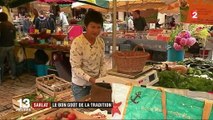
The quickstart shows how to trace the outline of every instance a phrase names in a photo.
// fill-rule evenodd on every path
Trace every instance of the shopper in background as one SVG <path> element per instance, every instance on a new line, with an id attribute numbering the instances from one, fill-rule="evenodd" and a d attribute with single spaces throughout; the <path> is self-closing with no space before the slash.
<path id="1" fill-rule="evenodd" d="M 58 12 L 59 16 L 59 19 L 61 23 L 62 30 L 65 32 L 67 32 L 69 25 L 69 21 L 68 23 L 67 17 L 64 12 L 63 12 L 59 10 Z"/>
<path id="2" fill-rule="evenodd" d="M 46 14 L 47 24 L 47 29 L 51 30 L 51 34 L 52 33 L 55 31 L 56 27 L 55 26 L 55 22 L 53 18 L 51 17 L 51 13 L 47 12 Z"/>
<path id="3" fill-rule="evenodd" d="M 129 16 L 127 21 L 128 29 L 129 30 L 134 30 L 134 28 L 133 17 L 131 16 Z"/>
<path id="4" fill-rule="evenodd" d="M 171 19 L 170 26 L 171 28 L 176 27 L 176 25 L 175 18 L 173 16 Z"/>
<path id="5" fill-rule="evenodd" d="M 25 18 L 23 22 L 23 31 L 26 35 L 29 31 L 30 27 L 32 24 L 32 22 L 30 20 L 30 15 L 25 15 Z"/>
<path id="6" fill-rule="evenodd" d="M 35 23 L 36 18 L 39 16 L 39 15 L 38 11 L 36 10 L 38 9 L 33 8 L 32 11 L 32 18 L 31 18 L 34 25 Z"/>
<path id="7" fill-rule="evenodd" d="M 0 45 L 0 61 L 1 75 L 3 75 L 4 71 L 4 63 L 6 56 L 9 63 L 11 69 L 11 73 L 12 73 L 11 79 L 15 79 L 16 77 L 16 64 L 14 52 L 14 48 L 16 36 L 16 29 L 14 25 L 10 22 L 8 21 L 8 17 L 6 13 L 2 12 L 0 14 Z"/>
<path id="8" fill-rule="evenodd" d="M 160 19 L 157 19 L 157 21 L 155 25 L 156 28 L 160 28 L 163 24 L 161 24 L 159 23 Z"/>
<path id="9" fill-rule="evenodd" d="M 86 29 L 86 33 L 79 36 L 74 39 L 71 46 L 70 55 L 70 61 L 72 68 L 72 88 L 73 94 L 76 100 L 80 100 L 83 97 L 89 94 L 91 89 L 91 85 L 94 84 L 97 78 L 106 75 L 106 69 L 104 59 L 104 51 L 105 45 L 103 39 L 99 37 L 99 35 L 102 29 L 103 25 L 103 20 L 102 15 L 100 12 L 94 11 L 88 11 L 88 12 L 85 16 L 84 24 L 85 24 Z"/>
<path id="10" fill-rule="evenodd" d="M 140 16 L 140 12 L 141 11 L 137 10 L 133 12 L 133 19 L 134 27 L 136 31 L 144 31 L 146 26 L 147 26 L 147 24 L 145 18 Z"/>
<path id="11" fill-rule="evenodd" d="M 47 26 L 47 20 L 45 16 L 44 17 L 44 13 L 42 10 L 39 12 L 39 16 L 35 19 L 35 29 L 37 29 L 41 32 L 46 32 Z"/>

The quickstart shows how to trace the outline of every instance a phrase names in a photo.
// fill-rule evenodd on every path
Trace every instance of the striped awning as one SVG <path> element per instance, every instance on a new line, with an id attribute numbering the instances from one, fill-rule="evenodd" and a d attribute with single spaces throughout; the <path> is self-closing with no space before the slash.
<path id="1" fill-rule="evenodd" d="M 37 0 L 41 2 L 52 3 L 72 3 L 76 0 Z"/>

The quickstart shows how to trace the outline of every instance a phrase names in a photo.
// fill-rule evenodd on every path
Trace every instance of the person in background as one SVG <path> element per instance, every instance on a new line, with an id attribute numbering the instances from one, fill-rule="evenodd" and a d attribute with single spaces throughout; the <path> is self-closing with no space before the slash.
<path id="1" fill-rule="evenodd" d="M 10 22 L 8 20 L 8 15 L 6 13 L 2 12 L 0 14 L 0 45 L 0 61 L 1 75 L 3 75 L 4 71 L 4 63 L 6 56 L 9 63 L 11 70 L 12 76 L 11 74 L 11 79 L 16 79 L 16 64 L 14 52 L 14 48 L 16 36 L 16 29 L 14 25 Z"/>
<path id="2" fill-rule="evenodd" d="M 45 16 L 44 17 L 44 13 L 42 10 L 39 12 L 39 16 L 35 19 L 35 29 L 37 29 L 41 32 L 45 32 L 47 28 L 47 20 Z"/>
<path id="3" fill-rule="evenodd" d="M 68 19 L 67 21 L 67 17 L 64 12 L 63 12 L 59 10 L 58 12 L 59 16 L 59 19 L 61 23 L 62 30 L 65 32 L 67 32 L 69 24 Z"/>
<path id="4" fill-rule="evenodd" d="M 159 23 L 160 19 L 157 19 L 157 21 L 155 25 L 156 28 L 160 28 L 163 24 L 161 24 Z"/>
<path id="5" fill-rule="evenodd" d="M 213 26 L 211 26 L 209 30 L 211 32 L 213 32 Z"/>
<path id="6" fill-rule="evenodd" d="M 97 78 L 101 77 L 106 75 L 106 69 L 104 59 L 104 51 L 105 45 L 103 39 L 99 37 L 99 33 L 100 34 L 103 27 L 103 20 L 102 15 L 100 12 L 94 11 L 88 11 L 88 13 L 86 13 L 84 22 L 86 29 L 86 33 L 79 36 L 74 39 L 71 45 L 70 56 L 70 61 L 72 68 L 72 91 L 75 98 L 75 100 L 79 100 L 90 93 L 91 87 L 91 85 L 95 83 Z"/>
<path id="7" fill-rule="evenodd" d="M 25 34 L 29 33 L 30 26 L 32 25 L 31 21 L 30 20 L 30 15 L 25 15 L 25 18 L 23 22 L 23 31 Z"/>
<path id="8" fill-rule="evenodd" d="M 36 18 L 40 15 L 39 14 L 38 11 L 36 10 L 38 9 L 33 8 L 32 11 L 32 21 L 34 25 L 35 23 Z"/>
<path id="9" fill-rule="evenodd" d="M 47 25 L 47 29 L 51 30 L 51 34 L 52 33 L 55 31 L 56 27 L 54 19 L 52 18 L 50 13 L 48 11 L 46 14 Z"/>
<path id="10" fill-rule="evenodd" d="M 127 24 L 128 22 L 127 26 L 128 24 L 128 30 L 134 30 L 134 27 L 133 18 L 134 17 L 130 16 L 128 18 Z"/>
<path id="11" fill-rule="evenodd" d="M 140 12 L 141 11 L 137 10 L 133 12 L 133 17 L 134 29 L 137 31 L 144 31 L 146 26 L 147 26 L 147 24 L 145 18 L 140 16 Z"/>
<path id="12" fill-rule="evenodd" d="M 170 23 L 170 27 L 172 28 L 176 26 L 175 18 L 173 16 Z"/>
<path id="13" fill-rule="evenodd" d="M 56 17 L 53 12 L 53 10 L 48 10 L 50 11 L 49 16 L 51 18 L 55 21 L 53 22 L 56 22 Z"/>

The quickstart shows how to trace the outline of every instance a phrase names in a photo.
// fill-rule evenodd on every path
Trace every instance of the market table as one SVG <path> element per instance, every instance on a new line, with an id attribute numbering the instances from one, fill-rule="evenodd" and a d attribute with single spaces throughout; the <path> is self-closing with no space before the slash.
<path id="1" fill-rule="evenodd" d="M 21 43 L 21 41 L 18 45 L 17 43 L 16 46 L 24 48 L 29 48 L 40 49 L 54 51 L 69 52 L 70 51 L 70 47 L 68 46 L 55 45 L 47 44 L 35 44 Z"/>
<path id="2" fill-rule="evenodd" d="M 138 45 L 140 45 L 144 46 L 145 49 L 147 49 L 155 51 L 166 52 L 167 50 L 167 42 L 158 40 L 154 40 L 140 39 L 131 39 L 121 38 L 117 38 L 117 42 L 116 40 L 117 45 L 119 45 L 125 42 L 126 41 L 130 41 Z M 103 39 L 105 43 L 106 47 L 111 46 L 113 41 L 112 42 L 112 38 L 110 37 L 103 37 Z"/>
<path id="3" fill-rule="evenodd" d="M 130 50 L 132 46 L 139 45 L 143 46 L 147 52 L 151 53 L 151 59 L 154 61 L 166 61 L 167 57 L 167 42 L 158 40 L 139 39 L 133 39 L 121 38 L 117 38 L 116 44 L 118 45 L 116 46 L 119 46 L 121 51 L 123 50 L 121 49 L 126 50 Z M 102 37 L 105 43 L 105 50 L 107 53 L 111 53 L 111 49 L 112 43 L 113 42 L 111 37 Z"/>
<path id="4" fill-rule="evenodd" d="M 213 60 L 213 37 L 210 37 L 207 42 L 205 48 L 206 50 L 210 50 L 209 51 L 207 59 L 212 60 Z"/>
<path id="5" fill-rule="evenodd" d="M 69 58 L 70 47 L 68 46 L 53 45 L 49 44 L 36 44 L 22 43 L 21 42 L 18 44 L 16 44 L 16 46 L 22 48 L 23 50 L 24 55 L 24 59 L 34 58 L 34 54 L 35 50 L 40 49 L 44 50 L 47 54 L 48 56 L 51 60 L 50 65 L 55 67 L 55 69 L 47 69 L 52 73 L 53 71 L 53 73 L 57 72 L 58 75 L 62 78 L 69 81 L 71 79 L 70 65 L 68 58 Z M 57 60 L 53 59 L 53 55 L 56 55 L 60 57 L 64 56 L 63 57 L 63 61 L 61 60 Z M 31 52 L 28 52 L 26 51 L 30 49 L 31 49 Z M 27 54 L 28 53 L 30 54 Z"/>

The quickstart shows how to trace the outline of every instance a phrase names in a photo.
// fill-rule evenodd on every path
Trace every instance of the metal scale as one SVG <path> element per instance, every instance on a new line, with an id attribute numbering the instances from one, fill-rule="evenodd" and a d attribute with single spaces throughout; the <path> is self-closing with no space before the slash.
<path id="1" fill-rule="evenodd" d="M 112 69 L 108 71 L 108 75 L 104 77 L 98 78 L 97 81 L 98 82 L 115 83 L 126 84 L 131 84 L 137 86 L 148 86 L 153 85 L 159 81 L 159 79 L 157 75 L 157 71 L 152 69 L 153 68 L 149 66 L 145 66 L 143 71 L 138 73 L 124 74 L 126 73 L 118 73 L 117 71 Z"/>

